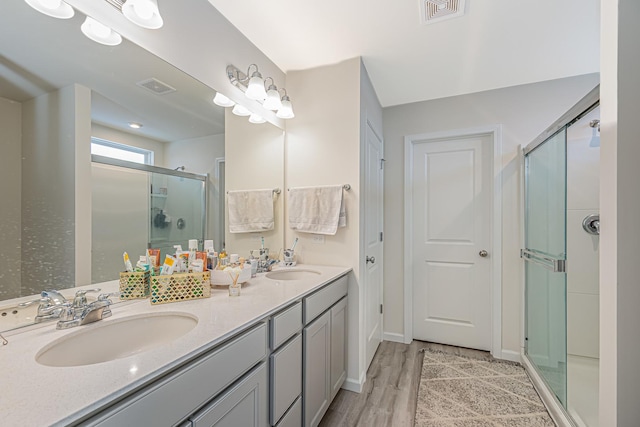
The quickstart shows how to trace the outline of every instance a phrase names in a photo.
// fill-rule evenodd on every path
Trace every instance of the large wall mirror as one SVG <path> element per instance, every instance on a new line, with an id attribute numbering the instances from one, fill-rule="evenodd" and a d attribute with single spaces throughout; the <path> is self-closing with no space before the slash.
<path id="1" fill-rule="evenodd" d="M 20 0 L 6 0 L 0 18 L 0 190 L 0 300 L 36 294 L 46 288 L 68 288 L 117 278 L 123 250 L 136 257 L 148 246 L 150 233 L 165 244 L 188 238 L 214 239 L 217 250 L 225 243 L 228 251 L 245 255 L 259 244 L 261 235 L 275 251 L 283 246 L 282 197 L 274 197 L 276 227 L 262 234 L 230 235 L 224 224 L 225 190 L 283 188 L 284 132 L 269 123 L 254 125 L 213 104 L 215 91 L 127 40 L 111 48 L 89 40 L 79 31 L 85 15 L 78 13 L 71 19 L 61 20 L 42 15 Z M 125 167 L 129 164 L 107 165 L 90 156 L 92 139 L 102 149 L 121 143 L 159 168 L 152 172 Z M 192 214 L 180 214 L 172 204 L 192 207 Z M 125 241 L 137 233 L 141 235 L 136 243 Z M 133 130 L 128 123 L 140 123 L 143 127 Z M 132 191 L 139 187 L 142 197 Z M 201 211 L 195 201 L 204 203 Z M 170 202 L 171 194 L 180 195 Z"/>

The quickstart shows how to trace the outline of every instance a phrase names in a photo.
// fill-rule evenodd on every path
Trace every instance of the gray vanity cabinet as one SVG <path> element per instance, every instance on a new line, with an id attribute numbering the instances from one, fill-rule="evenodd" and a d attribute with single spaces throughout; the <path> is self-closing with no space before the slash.
<path id="1" fill-rule="evenodd" d="M 263 362 L 249 374 L 221 396 L 197 412 L 191 419 L 193 427 L 267 427 L 267 405 L 268 379 L 266 363 Z"/>
<path id="2" fill-rule="evenodd" d="M 331 398 L 330 375 L 331 317 L 331 312 L 327 312 L 304 328 L 304 353 L 305 357 L 304 364 L 304 407 L 305 427 L 317 426 L 328 408 Z"/>
<path id="3" fill-rule="evenodd" d="M 279 426 L 292 424 L 299 427 L 302 421 L 301 412 L 299 418 L 294 422 L 295 410 L 287 412 L 302 394 L 302 367 L 303 353 L 301 332 L 302 328 L 302 303 L 299 301 L 292 306 L 273 316 L 270 320 L 271 331 L 270 336 L 271 347 L 273 351 L 269 358 L 270 365 L 270 421 L 272 426 Z"/>
<path id="4" fill-rule="evenodd" d="M 317 426 L 346 378 L 346 369 L 347 293 L 348 280 L 347 276 L 343 276 L 324 288 L 303 300 L 306 326 L 303 331 L 304 359 L 304 392 L 303 397 L 304 427 L 310 427 Z"/>

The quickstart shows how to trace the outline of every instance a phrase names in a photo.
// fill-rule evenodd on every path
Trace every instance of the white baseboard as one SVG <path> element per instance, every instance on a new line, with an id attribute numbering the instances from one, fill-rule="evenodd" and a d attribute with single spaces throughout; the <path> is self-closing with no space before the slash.
<path id="1" fill-rule="evenodd" d="M 363 389 L 366 379 L 366 372 L 362 372 L 360 380 L 356 380 L 351 378 L 347 378 L 344 382 L 341 388 L 352 392 L 361 393 Z"/>
<path id="2" fill-rule="evenodd" d="M 387 341 L 401 343 L 405 343 L 405 338 L 403 334 L 385 332 L 383 336 L 384 341 Z"/>
<path id="3" fill-rule="evenodd" d="M 522 360 L 520 352 L 518 352 L 510 350 L 504 350 L 503 348 L 500 355 L 493 355 L 495 358 L 520 363 L 522 363 Z"/>

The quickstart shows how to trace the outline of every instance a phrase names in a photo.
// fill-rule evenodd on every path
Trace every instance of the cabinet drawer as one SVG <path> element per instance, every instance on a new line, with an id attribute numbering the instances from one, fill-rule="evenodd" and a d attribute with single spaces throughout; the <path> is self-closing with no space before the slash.
<path id="1" fill-rule="evenodd" d="M 296 304 L 273 316 L 270 321 L 270 342 L 272 351 L 276 349 L 293 336 L 301 331 L 302 327 L 302 306 L 301 302 L 297 302 Z"/>
<path id="2" fill-rule="evenodd" d="M 258 367 L 221 396 L 203 408 L 191 418 L 194 427 L 267 427 L 267 371 L 266 364 L 262 363 Z"/>
<path id="3" fill-rule="evenodd" d="M 300 427 L 302 424 L 302 399 L 300 396 L 289 410 L 283 417 L 277 425 L 277 427 Z"/>
<path id="4" fill-rule="evenodd" d="M 266 356 L 267 352 L 267 328 L 265 322 L 216 349 L 187 366 L 149 386 L 125 401 L 110 408 L 89 421 L 86 425 L 109 426 L 120 427 L 126 425 L 173 425 L 183 419 L 218 394 Z"/>
<path id="5" fill-rule="evenodd" d="M 302 337 L 299 333 L 295 338 L 281 348 L 270 356 L 271 377 L 270 400 L 270 420 L 272 425 L 275 425 L 291 405 L 300 395 L 302 391 Z"/>
<path id="6" fill-rule="evenodd" d="M 329 308 L 347 294 L 348 288 L 348 276 L 346 275 L 336 280 L 319 291 L 306 298 L 303 300 L 304 308 L 304 324 L 306 325 Z"/>

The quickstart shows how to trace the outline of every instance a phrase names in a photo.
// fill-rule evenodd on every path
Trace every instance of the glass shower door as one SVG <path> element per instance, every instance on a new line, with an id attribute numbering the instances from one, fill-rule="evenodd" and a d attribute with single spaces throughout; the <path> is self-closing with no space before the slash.
<path id="1" fill-rule="evenodd" d="M 567 283 L 565 270 L 566 248 L 566 127 L 534 148 L 525 150 L 525 249 L 521 252 L 525 262 L 526 322 L 526 332 L 525 353 L 562 404 L 566 407 L 567 359 L 567 310 L 566 291 Z"/>

